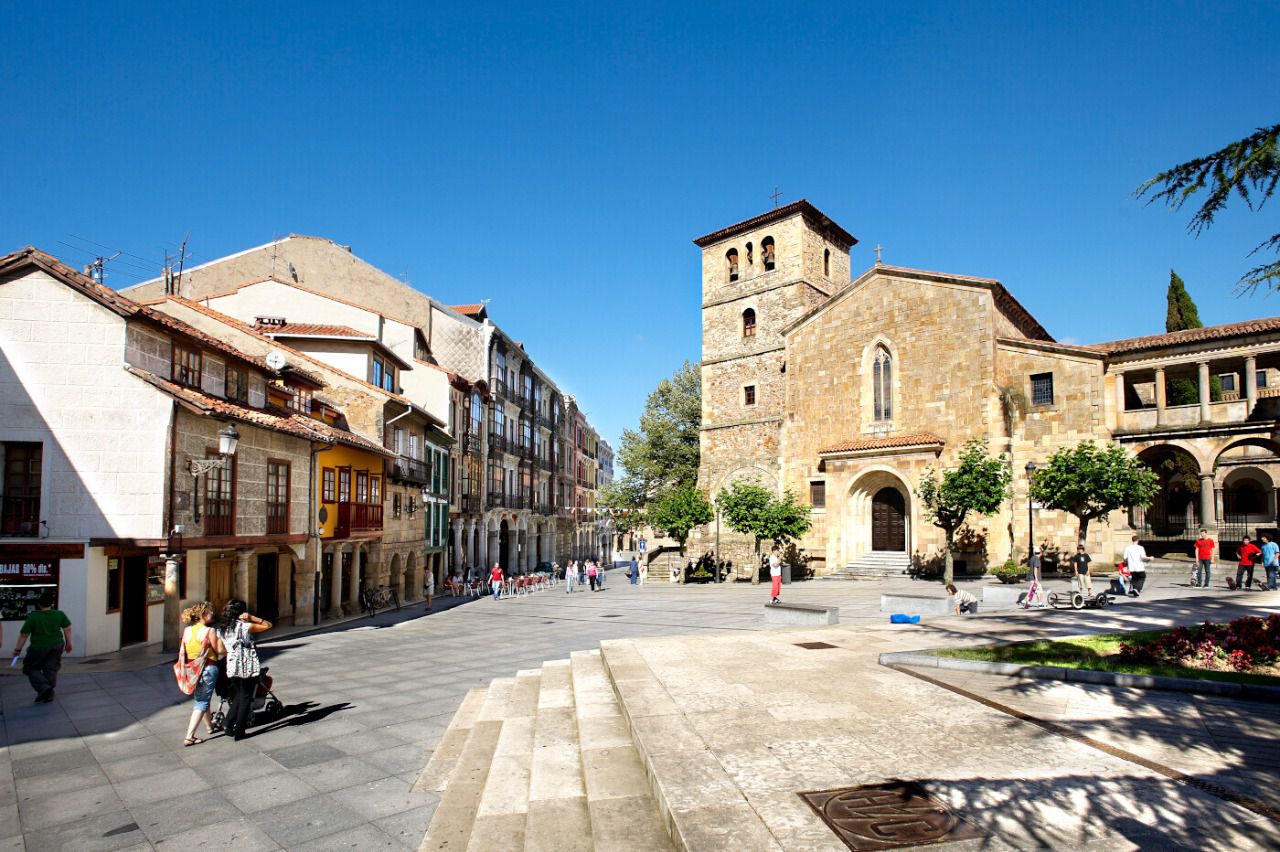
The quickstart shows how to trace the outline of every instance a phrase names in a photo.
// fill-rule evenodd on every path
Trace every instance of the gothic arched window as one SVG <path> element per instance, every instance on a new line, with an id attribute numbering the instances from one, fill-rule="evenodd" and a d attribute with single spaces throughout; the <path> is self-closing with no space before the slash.
<path id="1" fill-rule="evenodd" d="M 830 277 L 830 253 L 829 249 L 824 250 L 823 267 L 824 276 Z"/>
<path id="2" fill-rule="evenodd" d="M 753 337 L 756 333 L 756 314 L 753 308 L 747 308 L 742 315 L 742 333 L 743 337 Z"/>
<path id="3" fill-rule="evenodd" d="M 728 281 L 733 282 L 738 280 L 739 271 L 738 270 L 738 253 L 736 249 L 731 249 L 726 253 L 727 271 Z"/>
<path id="4" fill-rule="evenodd" d="M 893 412 L 892 393 L 892 360 L 888 351 L 883 347 L 878 347 L 875 354 L 872 365 L 873 409 L 874 420 L 878 422 L 891 421 Z"/>

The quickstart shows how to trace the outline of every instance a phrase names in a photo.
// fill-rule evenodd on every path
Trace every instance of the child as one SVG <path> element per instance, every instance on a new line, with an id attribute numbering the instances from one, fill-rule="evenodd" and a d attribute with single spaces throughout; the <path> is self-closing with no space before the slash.
<path id="1" fill-rule="evenodd" d="M 978 599 L 968 591 L 959 591 L 954 584 L 947 584 L 946 589 L 949 595 L 954 599 L 956 615 L 971 614 L 977 614 Z"/>

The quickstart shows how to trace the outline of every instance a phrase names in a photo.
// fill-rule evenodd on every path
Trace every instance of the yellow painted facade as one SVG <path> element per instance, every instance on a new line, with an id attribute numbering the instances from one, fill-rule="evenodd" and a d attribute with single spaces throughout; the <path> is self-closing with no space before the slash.
<path id="1" fill-rule="evenodd" d="M 386 484 L 383 474 L 383 459 L 379 455 L 340 444 L 318 453 L 316 465 L 316 487 L 324 521 L 317 520 L 321 539 L 334 539 L 338 531 L 340 494 L 345 483 L 346 492 L 345 499 L 353 503 L 358 503 L 360 474 L 366 474 L 369 483 L 366 500 L 377 507 L 379 515 L 379 527 Z M 350 471 L 344 481 L 343 470 Z"/>

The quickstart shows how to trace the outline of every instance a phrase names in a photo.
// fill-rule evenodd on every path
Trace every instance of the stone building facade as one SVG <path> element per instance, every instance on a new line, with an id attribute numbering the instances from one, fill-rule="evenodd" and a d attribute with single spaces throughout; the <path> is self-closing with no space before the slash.
<path id="1" fill-rule="evenodd" d="M 1202 523 L 1227 539 L 1276 525 L 1280 469 L 1274 370 L 1280 365 L 1280 318 L 1088 346 L 1059 344 L 999 281 L 877 264 L 850 282 L 848 250 L 855 240 L 804 200 L 702 237 L 703 327 L 701 485 L 711 496 L 737 479 L 754 481 L 812 504 L 813 529 L 798 545 L 819 575 L 871 565 L 903 570 L 938 560 L 945 539 L 920 508 L 916 493 L 926 472 L 954 466 L 965 442 L 976 437 L 1007 459 L 1014 473 L 1011 501 L 994 518 L 972 518 L 960 539 L 959 565 L 977 568 L 1025 556 L 1031 535 L 1052 554 L 1072 551 L 1078 531 L 1074 516 L 1028 507 L 1026 466 L 1083 440 L 1120 442 L 1162 472 L 1177 458 L 1180 477 L 1162 473 L 1162 493 L 1153 507 L 1113 513 L 1109 522 L 1091 525 L 1086 545 L 1095 558 L 1111 561 L 1135 532 L 1153 550 L 1186 550 Z M 1165 406 L 1168 378 L 1189 377 L 1201 388 L 1198 406 Z M 720 556 L 741 565 L 756 560 L 748 540 L 720 529 Z M 715 548 L 713 525 L 690 537 L 695 554 Z M 1211 399 L 1211 374 L 1232 390 Z M 759 247 L 769 239 L 774 263 L 763 267 Z"/>

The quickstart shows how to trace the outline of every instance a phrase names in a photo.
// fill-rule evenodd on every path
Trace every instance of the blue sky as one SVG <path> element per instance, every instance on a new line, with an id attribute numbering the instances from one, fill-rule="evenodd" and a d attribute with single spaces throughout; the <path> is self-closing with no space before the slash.
<path id="1" fill-rule="evenodd" d="M 581 402 L 610 441 L 635 422 L 651 387 L 699 351 L 699 256 L 691 238 L 771 208 L 775 184 L 786 202 L 805 196 L 861 240 L 852 252 L 855 272 L 868 267 L 880 242 L 888 263 L 1000 278 L 1058 339 L 1088 342 L 1162 331 L 1168 269 L 1179 270 L 1208 324 L 1280 313 L 1275 298 L 1232 296 L 1250 249 L 1277 230 L 1275 206 L 1253 215 L 1237 204 L 1198 240 L 1185 233 L 1188 216 L 1134 202 L 1129 194 L 1146 176 L 1278 121 L 1280 7 L 1273 3 L 603 4 L 117 3 L 7 4 L 3 13 L 0 142 L 7 198 L 0 206 L 0 251 L 33 243 L 80 266 L 98 244 L 125 251 L 108 282 L 121 287 L 152 274 L 187 234 L 197 263 L 293 232 L 328 236 L 447 303 L 490 299 L 490 314 Z"/>

